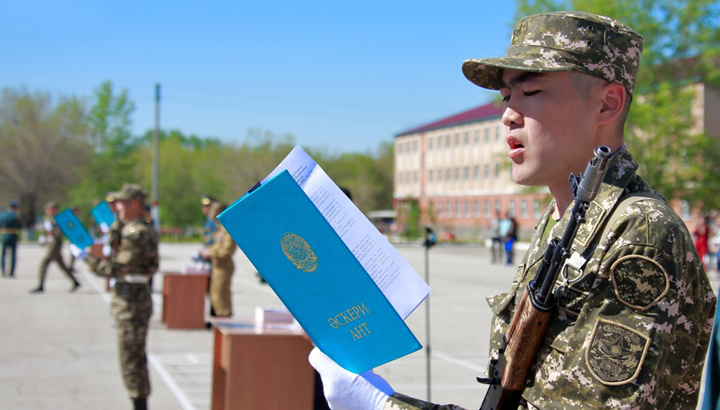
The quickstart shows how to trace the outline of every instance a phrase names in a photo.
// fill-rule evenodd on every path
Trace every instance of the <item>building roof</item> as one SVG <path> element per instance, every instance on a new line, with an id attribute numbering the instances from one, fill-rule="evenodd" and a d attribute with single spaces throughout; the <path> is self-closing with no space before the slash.
<path id="1" fill-rule="evenodd" d="M 420 133 L 427 131 L 445 128 L 460 125 L 482 121 L 498 117 L 503 114 L 503 106 L 499 103 L 493 102 L 445 118 L 417 127 L 396 134 L 395 137 Z"/>

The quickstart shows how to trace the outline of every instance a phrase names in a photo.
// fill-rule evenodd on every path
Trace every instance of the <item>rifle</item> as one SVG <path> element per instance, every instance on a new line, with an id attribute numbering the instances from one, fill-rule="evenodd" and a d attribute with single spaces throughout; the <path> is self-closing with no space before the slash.
<path id="1" fill-rule="evenodd" d="M 480 383 L 490 384 L 480 410 L 514 410 L 518 408 L 521 394 L 525 387 L 528 373 L 535 361 L 556 305 L 556 297 L 563 290 L 565 283 L 553 292 L 555 284 L 570 254 L 570 248 L 580 225 L 585 222 L 585 215 L 590 203 L 596 196 L 607 170 L 612 151 L 607 146 L 600 146 L 594 150 L 594 156 L 581 176 L 570 175 L 570 181 L 574 191 L 575 203 L 567 226 L 561 239 L 553 238 L 547 248 L 535 277 L 528 283 L 526 291 L 517 307 L 507 332 L 503 337 L 503 344 L 499 352 L 499 358 L 492 361 L 495 366 L 495 372 L 487 378 L 476 378 Z"/>

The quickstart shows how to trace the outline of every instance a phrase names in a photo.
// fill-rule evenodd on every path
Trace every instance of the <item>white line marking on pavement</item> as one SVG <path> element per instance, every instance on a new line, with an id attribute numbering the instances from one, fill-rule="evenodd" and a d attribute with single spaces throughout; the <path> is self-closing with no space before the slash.
<path id="1" fill-rule="evenodd" d="M 195 410 L 195 408 L 182 390 L 177 385 L 159 361 L 151 354 L 147 354 L 147 358 L 153 367 L 160 376 L 163 381 L 175 396 L 183 410 Z"/>
<path id="2" fill-rule="evenodd" d="M 434 351 L 432 354 L 432 356 L 446 361 L 484 374 L 486 369 L 473 363 L 460 359 L 458 359 L 447 354 L 442 352 Z"/>
<path id="3" fill-rule="evenodd" d="M 191 363 L 195 364 L 199 364 L 201 362 L 195 354 L 186 354 L 187 358 Z"/>
<path id="4" fill-rule="evenodd" d="M 103 299 L 108 303 L 110 303 L 111 298 L 109 293 L 102 287 L 96 283 L 96 278 L 91 275 L 85 271 L 81 271 L 82 274 L 86 282 L 90 284 L 93 289 L 100 294 Z"/>

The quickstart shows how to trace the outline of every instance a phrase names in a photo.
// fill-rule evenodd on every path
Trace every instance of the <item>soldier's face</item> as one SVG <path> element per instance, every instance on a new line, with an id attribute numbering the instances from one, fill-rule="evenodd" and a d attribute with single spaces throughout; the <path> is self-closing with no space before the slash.
<path id="1" fill-rule="evenodd" d="M 141 216 L 144 211 L 136 200 L 117 200 L 115 202 L 118 213 L 119 219 L 124 220 L 132 220 L 136 219 Z"/>
<path id="2" fill-rule="evenodd" d="M 571 72 L 544 73 L 532 73 L 505 69 L 502 76 L 501 94 L 506 107 L 501 120 L 507 128 L 508 155 L 512 162 L 512 178 L 521 185 L 537 186 L 560 187 L 568 184 L 568 177 L 571 172 L 582 172 L 592 154 L 595 142 L 595 133 L 589 120 L 592 104 L 580 96 L 572 81 Z"/>

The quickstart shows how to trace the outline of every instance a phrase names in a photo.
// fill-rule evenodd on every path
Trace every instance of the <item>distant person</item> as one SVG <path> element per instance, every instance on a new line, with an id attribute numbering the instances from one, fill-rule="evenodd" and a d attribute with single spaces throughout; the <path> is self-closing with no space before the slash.
<path id="1" fill-rule="evenodd" d="M 151 294 L 148 282 L 159 266 L 158 241 L 157 234 L 145 221 L 144 201 L 147 195 L 138 184 L 125 184 L 114 196 L 121 228 L 117 242 L 112 244 L 111 254 L 106 260 L 90 255 L 82 254 L 90 268 L 96 275 L 116 279 L 112 292 L 111 310 L 117 326 L 120 365 L 125 386 L 136 410 L 146 410 L 148 397 L 151 391 L 147 366 L 146 343 L 149 322 L 153 309 Z"/>
<path id="2" fill-rule="evenodd" d="M 491 254 L 491 264 L 501 263 L 502 255 L 503 238 L 500 232 L 500 224 L 501 216 L 499 211 L 493 218 L 491 222 L 490 230 L 492 235 Z"/>
<path id="3" fill-rule="evenodd" d="M 506 244 L 508 236 L 512 227 L 512 223 L 509 217 L 509 213 L 506 213 L 505 217 L 499 221 L 499 231 L 501 247 L 504 249 L 506 257 L 506 262 L 508 259 L 507 244 Z M 502 260 L 499 260 L 499 263 L 502 264 Z"/>
<path id="4" fill-rule="evenodd" d="M 16 265 L 16 251 L 21 225 L 17 214 L 18 202 L 13 200 L 9 204 L 7 212 L 0 214 L 0 235 L 2 243 L 2 252 L 0 261 L 0 265 L 2 269 L 2 276 L 6 277 L 6 254 L 8 254 L 10 260 L 9 267 L 9 277 L 13 278 Z"/>
<path id="5" fill-rule="evenodd" d="M 701 215 L 697 226 L 693 232 L 694 242 L 698 255 L 704 266 L 705 266 L 704 260 L 709 248 L 709 241 L 710 233 L 709 218 Z"/>
<path id="6" fill-rule="evenodd" d="M 509 215 L 507 219 L 510 223 L 506 234 L 504 238 L 504 244 L 506 255 L 506 265 L 513 265 L 514 253 L 514 245 L 517 240 L 517 222 L 515 218 Z"/>
<path id="7" fill-rule="evenodd" d="M 204 194 L 201 199 L 201 208 L 202 212 L 205 217 L 202 240 L 203 247 L 200 252 L 195 255 L 199 258 L 198 262 L 200 262 L 210 270 L 206 292 L 210 301 L 210 317 L 215 317 L 216 313 L 210 297 L 210 292 L 212 285 L 212 268 L 211 261 L 203 257 L 203 252 L 209 249 L 214 242 L 213 236 L 218 227 L 218 223 L 210 215 L 210 210 L 214 204 L 218 202 L 215 198 L 207 194 Z M 212 325 L 208 322 L 206 322 L 206 328 L 210 329 Z"/>
<path id="8" fill-rule="evenodd" d="M 218 223 L 217 228 L 214 233 L 212 245 L 201 252 L 203 258 L 211 261 L 210 296 L 211 304 L 214 308 L 215 317 L 228 317 L 232 316 L 232 297 L 231 290 L 232 278 L 235 268 L 232 257 L 238 247 L 223 226 Z M 209 210 L 208 217 L 212 217 L 217 222 L 217 216 L 227 208 L 224 204 L 215 201 Z"/>
<path id="9" fill-rule="evenodd" d="M 61 252 L 62 247 L 63 235 L 61 230 L 55 221 L 55 217 L 58 213 L 59 207 L 56 202 L 51 201 L 46 204 L 45 211 L 48 218 L 44 224 L 47 249 L 44 257 L 41 262 L 38 273 L 39 279 L 39 286 L 31 291 L 31 293 L 40 293 L 44 292 L 44 283 L 46 276 L 48 267 L 52 261 L 56 262 L 58 266 L 72 282 L 73 284 L 70 290 L 72 292 L 76 291 L 80 286 L 80 284 L 66 265 L 63 260 Z"/>

